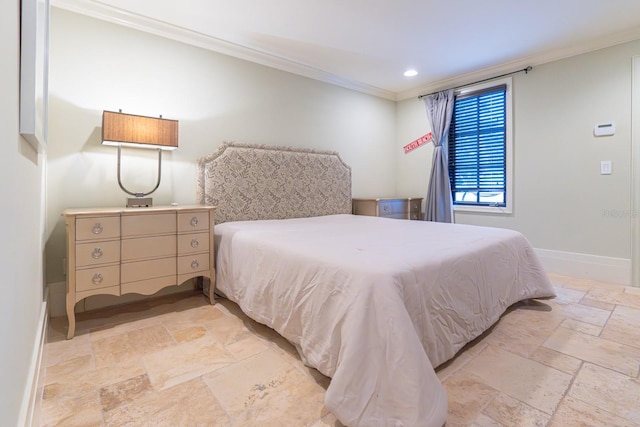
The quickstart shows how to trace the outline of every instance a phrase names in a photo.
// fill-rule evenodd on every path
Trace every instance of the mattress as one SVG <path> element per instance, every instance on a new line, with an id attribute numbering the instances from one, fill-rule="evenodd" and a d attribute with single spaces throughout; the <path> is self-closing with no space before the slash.
<path id="1" fill-rule="evenodd" d="M 296 346 L 305 363 L 332 378 L 325 396 L 325 405 L 347 426 L 443 426 L 447 413 L 447 396 L 433 369 L 453 357 L 456 352 L 491 326 L 509 306 L 521 300 L 555 296 L 554 291 L 531 245 L 522 234 L 511 230 L 464 225 L 400 220 L 344 214 L 292 219 L 226 222 L 215 226 L 217 258 L 216 286 L 250 317 L 274 329 Z"/>

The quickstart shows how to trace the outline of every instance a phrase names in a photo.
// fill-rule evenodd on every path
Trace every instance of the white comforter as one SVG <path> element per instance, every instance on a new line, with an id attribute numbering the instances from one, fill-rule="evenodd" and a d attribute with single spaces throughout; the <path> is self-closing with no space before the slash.
<path id="1" fill-rule="evenodd" d="M 508 306 L 523 299 L 554 296 L 554 291 L 531 245 L 520 233 L 503 229 L 348 215 L 335 215 L 300 219 L 234 222 L 216 225 L 217 255 L 217 288 L 252 318 L 271 327 L 296 345 L 306 363 L 332 378 L 326 393 L 325 405 L 347 426 L 443 426 L 447 413 L 447 396 L 433 369 L 450 358 L 467 343 L 495 323 Z"/>

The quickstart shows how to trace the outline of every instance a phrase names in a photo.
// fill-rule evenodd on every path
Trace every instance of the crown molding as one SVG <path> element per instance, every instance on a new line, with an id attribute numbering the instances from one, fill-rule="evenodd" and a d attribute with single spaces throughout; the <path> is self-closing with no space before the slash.
<path id="1" fill-rule="evenodd" d="M 396 101 L 396 93 L 389 91 L 319 69 L 279 55 L 240 45 L 218 38 L 161 21 L 153 19 L 93 0 L 53 0 L 51 4 L 55 7 L 159 36 L 237 58 L 335 85 L 390 100 Z"/>
<path id="2" fill-rule="evenodd" d="M 442 80 L 410 90 L 399 92 L 395 100 L 399 101 L 442 90 L 463 86 L 471 83 L 475 81 L 481 80 L 522 69 L 528 66 L 536 66 L 590 52 L 624 43 L 640 39 L 640 28 L 601 38 L 567 48 L 551 50 L 539 55 L 533 55 L 513 61 L 465 74 Z"/>

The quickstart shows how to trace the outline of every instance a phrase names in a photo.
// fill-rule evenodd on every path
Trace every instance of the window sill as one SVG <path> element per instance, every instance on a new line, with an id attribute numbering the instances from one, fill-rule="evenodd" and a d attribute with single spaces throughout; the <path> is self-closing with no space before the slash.
<path id="1" fill-rule="evenodd" d="M 484 206 L 473 206 L 453 205 L 454 212 L 469 212 L 487 214 L 512 214 L 512 210 L 511 206 L 502 207 Z"/>

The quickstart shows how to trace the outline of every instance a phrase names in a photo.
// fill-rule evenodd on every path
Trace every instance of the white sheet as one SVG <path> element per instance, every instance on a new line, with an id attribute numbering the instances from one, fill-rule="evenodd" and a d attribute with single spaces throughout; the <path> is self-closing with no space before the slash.
<path id="1" fill-rule="evenodd" d="M 332 378 L 325 397 L 325 404 L 346 426 L 443 426 L 447 412 L 447 396 L 433 369 L 450 358 L 468 342 L 490 327 L 511 304 L 524 299 L 555 296 L 554 291 L 531 245 L 520 233 L 503 229 L 348 215 L 334 215 L 319 217 L 283 220 L 232 222 L 216 225 L 217 247 L 217 288 L 252 318 L 271 327 L 296 345 L 306 363 Z"/>

